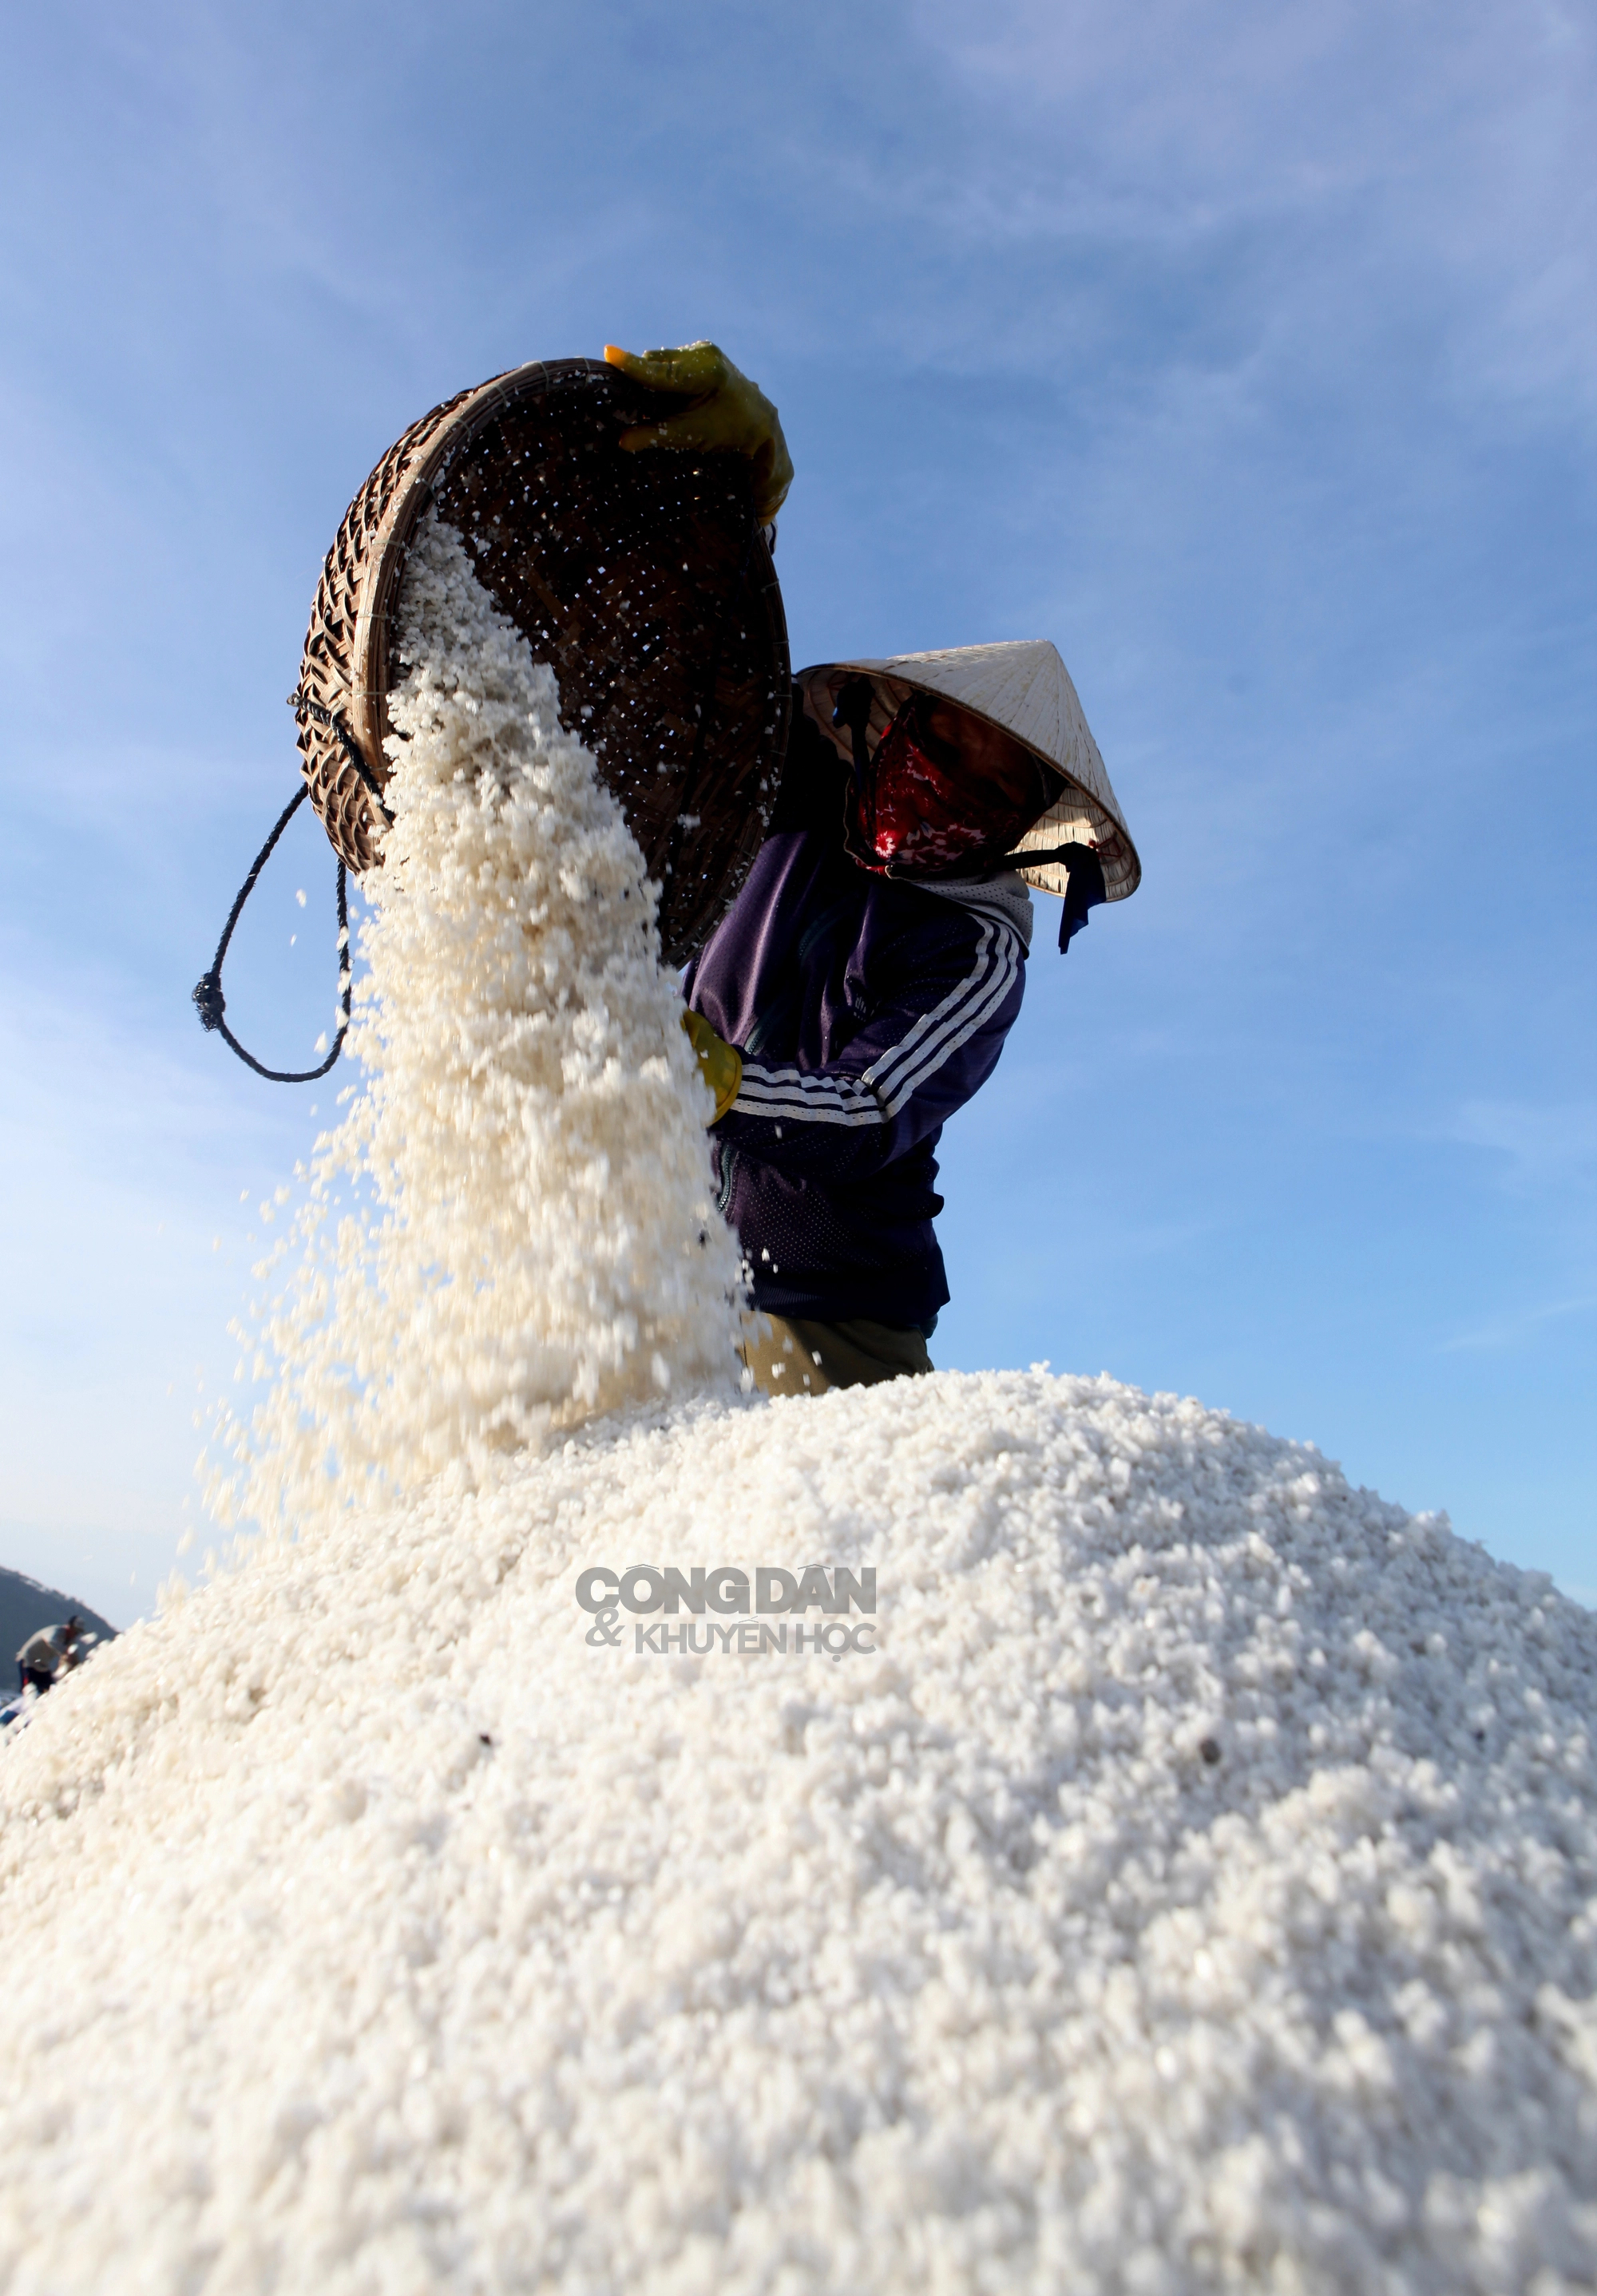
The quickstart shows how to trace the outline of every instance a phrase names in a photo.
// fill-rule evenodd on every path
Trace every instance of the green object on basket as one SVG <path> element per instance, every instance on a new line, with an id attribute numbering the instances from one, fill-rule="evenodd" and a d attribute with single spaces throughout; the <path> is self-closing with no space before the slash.
<path id="1" fill-rule="evenodd" d="M 791 486 L 794 471 L 775 406 L 715 344 L 704 341 L 633 355 L 614 345 L 605 346 L 605 359 L 643 387 L 692 398 L 693 405 L 656 422 L 635 425 L 621 434 L 619 445 L 631 452 L 663 447 L 702 452 L 737 452 L 748 457 L 753 471 L 756 512 L 762 525 L 773 521 Z"/>
<path id="2" fill-rule="evenodd" d="M 682 1029 L 688 1037 L 706 1086 L 714 1096 L 715 1103 L 712 1124 L 725 1115 L 736 1099 L 741 1084 L 742 1061 L 738 1050 L 724 1042 L 701 1013 L 685 1009 L 680 1017 Z"/>

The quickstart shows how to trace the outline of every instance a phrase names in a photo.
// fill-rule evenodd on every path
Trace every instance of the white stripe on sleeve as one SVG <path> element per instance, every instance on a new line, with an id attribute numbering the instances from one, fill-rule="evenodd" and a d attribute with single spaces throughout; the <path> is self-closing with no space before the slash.
<path id="1" fill-rule="evenodd" d="M 990 1020 L 1011 990 L 1019 965 L 1022 946 L 1019 935 L 1006 924 L 984 920 L 971 971 L 927 1013 L 918 1016 L 901 1041 L 886 1049 L 859 1078 L 844 1076 L 823 1077 L 789 1066 L 773 1068 L 745 1060 L 736 1110 L 764 1119 L 856 1127 L 880 1126 L 891 1120 L 931 1077 Z"/>

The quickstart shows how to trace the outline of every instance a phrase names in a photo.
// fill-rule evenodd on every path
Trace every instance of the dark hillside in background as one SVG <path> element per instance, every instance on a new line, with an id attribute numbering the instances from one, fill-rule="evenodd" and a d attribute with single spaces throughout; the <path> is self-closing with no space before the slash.
<path id="1" fill-rule="evenodd" d="M 62 1623 L 75 1611 L 83 1628 L 107 1641 L 118 1631 L 90 1607 L 18 1572 L 0 1568 L 0 1696 L 16 1688 L 15 1654 L 29 1636 L 41 1628 Z"/>

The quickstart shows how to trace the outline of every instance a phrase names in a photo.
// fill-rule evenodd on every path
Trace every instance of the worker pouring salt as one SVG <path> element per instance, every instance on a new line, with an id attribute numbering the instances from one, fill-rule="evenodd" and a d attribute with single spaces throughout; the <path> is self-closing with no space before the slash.
<path id="1" fill-rule="evenodd" d="M 733 906 L 687 968 L 685 1024 L 715 1099 L 712 1138 L 721 1209 L 741 1238 L 757 1311 L 744 1357 L 757 1383 L 776 1395 L 876 1382 L 932 1369 L 927 1343 L 950 1292 L 933 1223 L 942 1206 L 934 1152 L 943 1125 L 988 1078 L 1020 1008 L 1033 922 L 1028 882 L 1063 897 L 1062 952 L 1094 906 L 1134 891 L 1140 867 L 1067 672 L 1051 644 L 1032 642 L 822 665 L 800 674 L 781 791 L 763 844 Z M 703 394 L 686 413 L 625 434 L 625 447 L 744 451 L 753 463 L 759 514 L 773 519 L 793 472 L 774 407 L 710 344 L 631 357 L 611 348 L 605 355 L 640 382 Z"/>

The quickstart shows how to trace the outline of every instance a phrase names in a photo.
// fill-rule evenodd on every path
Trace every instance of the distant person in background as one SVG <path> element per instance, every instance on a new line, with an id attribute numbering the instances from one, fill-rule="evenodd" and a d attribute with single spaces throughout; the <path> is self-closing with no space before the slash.
<path id="1" fill-rule="evenodd" d="M 48 1690 L 62 1675 L 75 1669 L 87 1654 L 82 1637 L 79 1618 L 75 1613 L 63 1623 L 36 1631 L 17 1652 L 21 1693 L 31 1688 L 41 1693 Z"/>

